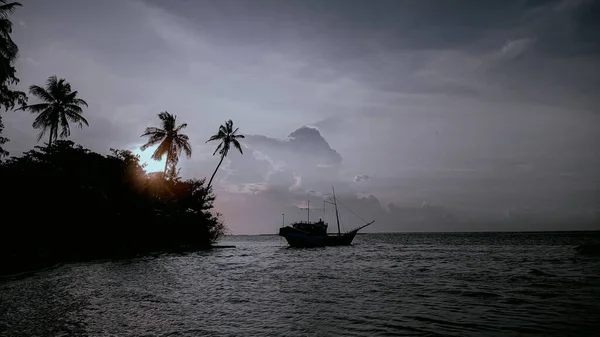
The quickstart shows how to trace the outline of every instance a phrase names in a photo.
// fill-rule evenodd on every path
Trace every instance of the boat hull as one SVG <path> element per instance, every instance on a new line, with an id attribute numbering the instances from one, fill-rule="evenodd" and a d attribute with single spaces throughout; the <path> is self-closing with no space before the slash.
<path id="1" fill-rule="evenodd" d="M 356 232 L 345 233 L 340 235 L 335 234 L 329 235 L 316 235 L 308 233 L 289 227 L 280 228 L 279 235 L 284 237 L 291 247 L 303 248 L 314 247 L 337 246 L 347 246 L 351 244 L 356 234 Z"/>

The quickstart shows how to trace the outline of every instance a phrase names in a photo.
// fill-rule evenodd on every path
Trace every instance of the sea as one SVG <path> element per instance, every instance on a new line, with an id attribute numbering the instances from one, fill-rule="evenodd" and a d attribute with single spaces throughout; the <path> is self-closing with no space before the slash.
<path id="1" fill-rule="evenodd" d="M 284 239 L 277 236 L 228 236 L 219 244 L 237 246 L 200 252 L 159 254 L 124 260 L 109 260 L 66 264 L 20 276 L 0 279 L 0 336 L 261 336 L 600 336 L 600 257 L 578 255 L 574 248 L 582 243 L 600 240 L 600 232 L 537 232 L 533 233 L 407 233 L 358 235 L 352 246 L 303 249 L 288 248 Z"/>

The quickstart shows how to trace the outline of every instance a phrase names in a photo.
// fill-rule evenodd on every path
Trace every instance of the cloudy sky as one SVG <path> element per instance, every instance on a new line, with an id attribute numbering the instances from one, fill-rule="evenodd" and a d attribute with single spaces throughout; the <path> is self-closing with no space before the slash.
<path id="1" fill-rule="evenodd" d="M 186 130 L 192 141 L 194 157 L 180 162 L 183 177 L 209 177 L 219 160 L 211 155 L 216 144 L 203 144 L 226 119 L 232 119 L 246 137 L 244 156 L 232 152 L 216 177 L 217 205 L 232 233 L 275 233 L 280 225 L 282 212 L 288 221 L 307 217 L 301 208 L 310 199 L 313 216 L 332 221 L 332 211 L 322 205 L 333 184 L 341 201 L 364 219 L 377 221 L 369 231 L 421 231 L 600 229 L 600 94 L 600 1 L 576 0 L 432 1 L 370 0 L 197 0 L 23 0 L 14 17 L 14 38 L 21 50 L 17 68 L 22 87 L 43 83 L 51 74 L 66 78 L 90 105 L 85 114 L 91 127 L 73 131 L 73 140 L 104 154 L 111 148 L 139 150 L 143 128 L 157 124 L 157 112 L 167 110 L 189 125 Z M 6 134 L 12 141 L 5 146 L 14 156 L 35 145 L 36 133 L 31 127 L 34 116 L 22 112 L 5 114 Z M 363 223 L 356 217 L 342 210 L 343 228 L 350 229 Z M 163 165 L 149 161 L 148 170 L 159 170 Z"/>

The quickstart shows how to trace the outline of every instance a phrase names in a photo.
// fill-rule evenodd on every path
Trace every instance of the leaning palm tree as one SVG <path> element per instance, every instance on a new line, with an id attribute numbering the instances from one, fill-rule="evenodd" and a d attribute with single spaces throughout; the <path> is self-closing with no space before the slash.
<path id="1" fill-rule="evenodd" d="M 58 80 L 56 76 L 52 76 L 47 79 L 46 85 L 42 87 L 35 85 L 30 86 L 29 92 L 44 102 L 36 104 L 28 105 L 23 106 L 20 110 L 29 110 L 30 112 L 39 114 L 34 121 L 32 126 L 37 129 L 42 129 L 37 139 L 39 141 L 44 135 L 47 130 L 49 130 L 49 137 L 48 146 L 60 136 L 62 138 L 70 136 L 70 131 L 69 122 L 76 123 L 80 128 L 84 125 L 89 126 L 87 120 L 81 115 L 83 111 L 82 106 L 88 106 L 86 101 L 77 97 L 79 91 L 72 91 L 69 83 L 64 79 Z M 58 132 L 60 127 L 62 130 L 59 136 Z"/>
<path id="2" fill-rule="evenodd" d="M 217 166 L 208 183 L 207 188 L 210 187 L 214 177 L 227 154 L 230 149 L 232 144 L 242 155 L 243 152 L 240 144 L 238 140 L 245 138 L 245 136 L 236 134 L 239 128 L 233 129 L 233 124 L 232 120 L 228 120 L 225 124 L 220 126 L 217 134 L 213 135 L 206 143 L 211 141 L 220 140 L 220 142 L 213 154 L 214 156 L 218 151 L 221 156 L 221 158 Z"/>
<path id="3" fill-rule="evenodd" d="M 166 155 L 165 167 L 162 175 L 166 176 L 167 170 L 170 165 L 176 166 L 180 155 L 183 151 L 189 159 L 192 155 L 192 151 L 188 136 L 179 132 L 187 126 L 186 122 L 176 127 L 176 116 L 165 111 L 158 114 L 158 116 L 161 121 L 161 128 L 153 127 L 147 127 L 141 137 L 149 137 L 148 142 L 140 147 L 142 151 L 150 147 L 160 143 L 152 155 L 152 159 L 159 161 L 162 160 L 163 155 Z"/>

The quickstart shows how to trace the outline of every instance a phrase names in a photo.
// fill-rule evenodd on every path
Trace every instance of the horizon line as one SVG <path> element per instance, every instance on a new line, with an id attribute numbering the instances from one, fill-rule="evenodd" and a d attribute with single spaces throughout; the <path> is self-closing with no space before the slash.
<path id="1" fill-rule="evenodd" d="M 478 231 L 398 231 L 376 232 L 371 232 L 359 233 L 356 235 L 377 234 L 456 234 L 485 233 L 567 233 L 590 232 L 599 232 L 600 234 L 600 229 L 589 229 L 587 230 L 525 230 L 521 231 L 515 230 L 511 230 L 501 231 L 497 230 L 489 231 L 484 230 Z M 230 236 L 277 236 L 280 234 L 274 233 L 264 233 L 260 234 L 228 234 L 224 235 L 225 237 Z M 327 233 L 330 234 L 337 234 L 335 233 Z"/>

